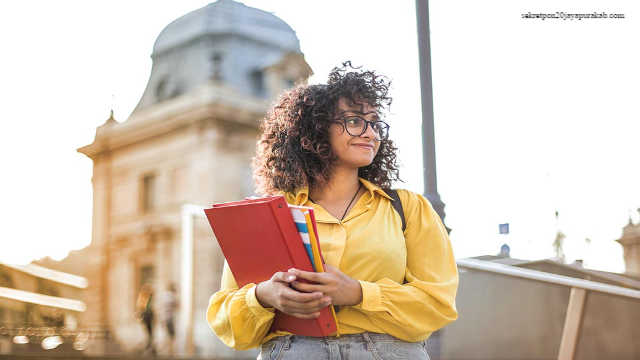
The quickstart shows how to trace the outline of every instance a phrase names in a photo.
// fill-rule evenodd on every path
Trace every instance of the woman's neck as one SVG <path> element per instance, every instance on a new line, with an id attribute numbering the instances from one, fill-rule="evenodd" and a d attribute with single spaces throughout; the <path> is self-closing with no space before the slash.
<path id="1" fill-rule="evenodd" d="M 309 188 L 309 196 L 317 203 L 339 203 L 350 200 L 355 192 L 360 188 L 360 180 L 358 180 L 358 170 L 349 169 L 348 171 L 338 168 L 333 174 L 329 180 L 329 182 L 326 186 Z"/>

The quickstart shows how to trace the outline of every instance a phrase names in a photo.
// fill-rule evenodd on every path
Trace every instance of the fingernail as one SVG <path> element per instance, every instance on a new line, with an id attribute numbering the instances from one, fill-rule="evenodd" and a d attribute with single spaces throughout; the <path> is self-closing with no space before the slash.
<path id="1" fill-rule="evenodd" d="M 290 275 L 288 278 L 288 280 L 294 280 L 295 278 L 295 276 L 294 275 Z"/>

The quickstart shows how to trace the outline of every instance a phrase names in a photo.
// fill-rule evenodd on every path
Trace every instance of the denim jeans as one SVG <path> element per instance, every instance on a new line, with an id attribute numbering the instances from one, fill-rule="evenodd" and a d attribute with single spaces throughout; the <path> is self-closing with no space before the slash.
<path id="1" fill-rule="evenodd" d="M 404 341 L 387 334 L 363 333 L 361 334 L 342 335 L 338 337 L 310 337 L 293 335 L 277 337 L 263 344 L 261 352 L 257 359 L 262 360 L 360 360 L 370 359 L 385 360 L 408 359 L 429 360 L 424 342 L 413 343 Z"/>

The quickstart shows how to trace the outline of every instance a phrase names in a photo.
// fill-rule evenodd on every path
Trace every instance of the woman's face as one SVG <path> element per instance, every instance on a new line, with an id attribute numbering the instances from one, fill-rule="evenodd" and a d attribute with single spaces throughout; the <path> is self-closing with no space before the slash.
<path id="1" fill-rule="evenodd" d="M 353 168 L 357 168 L 367 166 L 372 162 L 377 153 L 381 143 L 375 139 L 375 134 L 371 126 L 367 126 L 366 132 L 359 136 L 352 136 L 345 130 L 344 121 L 340 120 L 329 127 L 329 141 L 336 159 L 333 165 Z M 338 112 L 335 119 L 351 115 L 355 115 L 370 121 L 378 121 L 380 120 L 376 109 L 367 103 L 356 104 L 356 106 L 349 106 L 348 102 L 343 99 L 338 103 Z"/>

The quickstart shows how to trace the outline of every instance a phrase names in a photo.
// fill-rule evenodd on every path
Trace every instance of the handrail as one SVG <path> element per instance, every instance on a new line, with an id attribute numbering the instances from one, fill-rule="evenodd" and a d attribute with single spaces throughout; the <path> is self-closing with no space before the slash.
<path id="1" fill-rule="evenodd" d="M 48 280 L 82 289 L 86 289 L 88 286 L 88 281 L 85 277 L 51 269 L 35 264 L 11 264 L 0 261 L 0 265 L 19 271 L 23 272 L 30 275 Z"/>
<path id="2" fill-rule="evenodd" d="M 566 276 L 554 274 L 502 264 L 480 260 L 467 258 L 457 260 L 458 267 L 461 267 L 527 279 L 578 288 L 631 298 L 640 299 L 640 291 L 612 285 L 604 284 L 588 280 L 578 279 Z"/>
<path id="3" fill-rule="evenodd" d="M 5 298 L 13 300 L 41 305 L 79 312 L 83 312 L 86 311 L 86 306 L 84 302 L 77 300 L 40 294 L 27 291 L 3 287 L 0 287 L 0 298 Z"/>

